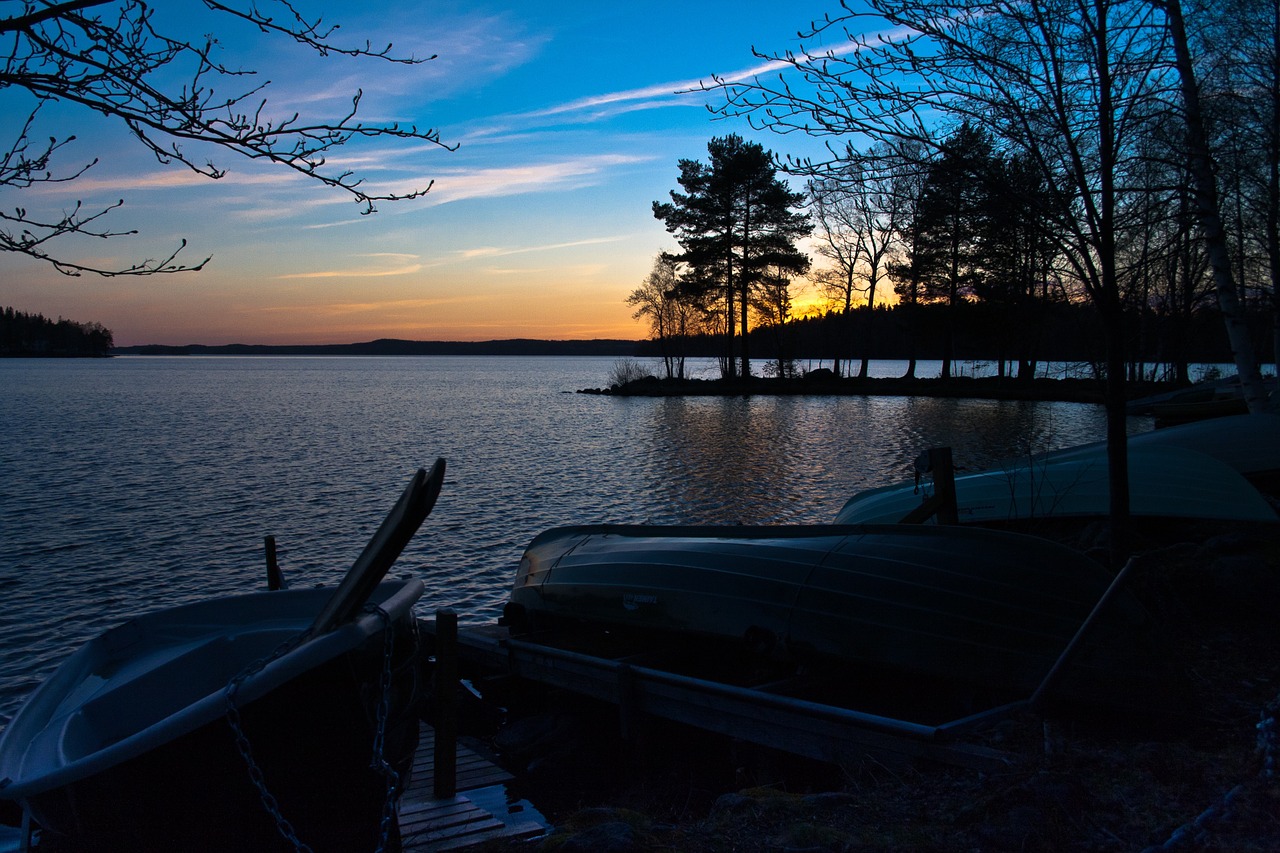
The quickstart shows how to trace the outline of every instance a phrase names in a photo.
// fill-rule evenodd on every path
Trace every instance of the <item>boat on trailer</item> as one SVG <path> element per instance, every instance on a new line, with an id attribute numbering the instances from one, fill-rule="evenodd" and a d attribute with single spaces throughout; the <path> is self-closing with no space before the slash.
<path id="1" fill-rule="evenodd" d="M 1036 537 L 986 529 L 913 525 L 680 527 L 641 525 L 591 525 L 550 529 L 533 540 L 522 557 L 504 617 L 514 636 L 592 630 L 666 640 L 692 654 L 697 647 L 749 648 L 762 657 L 821 667 L 851 681 L 885 676 L 975 693 L 999 702 L 1024 699 L 1036 691 L 1109 589 L 1114 575 L 1079 552 Z M 1118 706 L 1149 702 L 1167 686 L 1152 620 L 1133 595 L 1123 588 L 1113 594 L 1087 648 L 1061 683 L 1061 696 Z"/>
<path id="2" fill-rule="evenodd" d="M 439 459 L 429 474 L 419 470 L 338 588 L 286 589 L 206 600 L 145 614 L 104 632 L 71 655 L 26 701 L 0 737 L 0 798 L 20 802 L 31 822 L 78 850 L 296 850 L 376 849 L 394 829 L 393 805 L 407 778 L 417 740 L 417 634 L 413 606 L 424 590 L 420 580 L 382 580 L 436 502 L 445 465 Z"/>

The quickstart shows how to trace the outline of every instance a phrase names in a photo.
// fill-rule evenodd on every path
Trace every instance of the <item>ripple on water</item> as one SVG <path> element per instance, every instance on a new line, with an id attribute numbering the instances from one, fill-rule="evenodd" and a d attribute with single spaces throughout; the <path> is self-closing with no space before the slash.
<path id="1" fill-rule="evenodd" d="M 293 586 L 336 583 L 350 566 L 415 468 L 444 455 L 450 470 L 439 505 L 392 572 L 418 575 L 428 587 L 421 608 L 453 607 L 465 624 L 490 620 L 500 612 L 525 543 L 547 527 L 580 523 L 734 524 L 827 522 L 854 491 L 906 478 L 915 455 L 928 446 L 951 445 L 958 464 L 977 468 L 1023 452 L 1095 440 L 1101 433 L 1101 412 L 1086 406 L 881 398 L 621 399 L 563 392 L 602 385 L 613 368 L 613 358 L 417 358 L 383 359 L 199 358 L 119 358 L 99 361 L 0 360 L 0 421 L 7 435 L 0 452 L 0 703 L 3 720 L 53 667 L 86 639 L 132 615 L 209 596 L 259 590 L 265 584 L 264 536 L 275 535 L 283 570 Z"/>

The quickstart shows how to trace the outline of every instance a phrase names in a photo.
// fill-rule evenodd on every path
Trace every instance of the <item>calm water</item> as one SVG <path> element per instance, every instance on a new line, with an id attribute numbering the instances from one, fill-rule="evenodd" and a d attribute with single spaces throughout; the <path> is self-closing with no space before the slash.
<path id="1" fill-rule="evenodd" d="M 574 523 L 820 523 L 829 521 L 853 492 L 909 477 L 913 458 L 926 447 L 951 445 L 959 466 L 984 467 L 1014 455 L 1096 440 L 1103 434 L 1103 412 L 1089 405 L 887 398 L 618 399 L 572 392 L 608 384 L 613 358 L 238 358 L 125 357 L 108 360 L 0 360 L 0 726 L 51 669 L 84 640 L 132 615 L 202 597 L 264 588 L 263 536 L 275 535 L 285 575 L 294 586 L 337 582 L 416 469 L 443 455 L 449 464 L 446 485 L 435 510 L 392 573 L 422 577 L 428 588 L 419 611 L 452 606 L 464 622 L 488 621 L 499 612 L 524 545 L 545 527 Z M 877 364 L 879 375 L 900 375 L 901 364 Z"/>

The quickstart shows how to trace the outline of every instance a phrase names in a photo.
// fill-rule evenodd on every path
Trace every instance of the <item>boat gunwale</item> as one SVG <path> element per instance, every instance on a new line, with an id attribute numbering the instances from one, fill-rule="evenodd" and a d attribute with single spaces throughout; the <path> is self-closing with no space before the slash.
<path id="1" fill-rule="evenodd" d="M 316 607 L 268 621 L 297 621 L 296 637 L 303 637 L 295 647 L 275 650 L 258 669 L 248 671 L 260 661 L 245 661 L 237 680 L 236 703 L 240 707 L 260 698 L 279 685 L 360 645 L 385 629 L 378 610 L 367 610 L 351 621 L 325 633 L 304 638 L 321 604 L 333 593 L 327 587 L 251 593 L 189 603 L 142 614 L 103 632 L 76 651 L 32 694 L 0 735 L 0 797 L 14 800 L 37 795 L 89 777 L 224 717 L 228 708 L 225 682 L 178 710 L 106 746 L 66 762 L 62 743 L 74 711 L 59 718 L 51 715 L 62 709 L 64 697 L 92 671 L 86 668 L 100 654 L 106 636 L 128 625 L 143 627 L 186 613 L 232 608 L 247 601 L 260 602 L 267 597 L 316 598 Z M 420 579 L 381 582 L 370 599 L 394 621 L 412 616 L 413 607 L 425 589 Z M 201 645 L 236 631 L 225 625 L 208 625 Z M 31 757 L 38 757 L 42 766 L 57 764 L 54 768 L 22 778 L 25 767 Z M 240 625 L 256 625 L 256 619 Z"/>

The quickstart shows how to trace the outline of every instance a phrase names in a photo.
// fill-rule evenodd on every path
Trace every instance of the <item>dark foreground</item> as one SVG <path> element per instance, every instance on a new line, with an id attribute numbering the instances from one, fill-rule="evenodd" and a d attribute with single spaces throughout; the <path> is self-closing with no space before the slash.
<path id="1" fill-rule="evenodd" d="M 1280 744 L 1273 719 L 1280 709 L 1280 533 L 1272 526 L 1181 525 L 1143 530 L 1146 559 L 1132 580 L 1142 599 L 1169 629 L 1171 651 L 1195 683 L 1196 708 L 1160 709 L 1148 718 L 1071 721 L 1024 716 L 1005 721 L 980 735 L 980 742 L 1016 756 L 1008 769 L 994 774 L 927 763 L 888 762 L 870 755 L 838 766 L 811 763 L 655 722 L 639 744 L 623 744 L 616 736 L 618 721 L 613 709 L 559 699 L 520 724 L 541 728 L 536 745 L 508 750 L 505 757 L 522 774 L 519 795 L 529 798 L 558 828 L 532 848 L 562 851 L 1063 851 L 1211 850 L 1216 851 L 1273 851 L 1280 848 L 1280 777 Z M 511 743 L 500 736 L 485 743 L 498 748 Z M 532 849 L 527 843 L 488 850 Z M 1171 725 L 1163 711 L 1183 720 Z"/>

